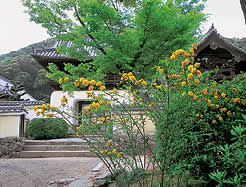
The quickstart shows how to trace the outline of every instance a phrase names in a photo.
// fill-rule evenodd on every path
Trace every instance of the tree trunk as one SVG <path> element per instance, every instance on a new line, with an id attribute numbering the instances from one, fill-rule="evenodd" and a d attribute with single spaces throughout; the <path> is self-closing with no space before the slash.
<path id="1" fill-rule="evenodd" d="M 240 0 L 241 7 L 244 15 L 245 23 L 246 25 L 246 0 Z"/>

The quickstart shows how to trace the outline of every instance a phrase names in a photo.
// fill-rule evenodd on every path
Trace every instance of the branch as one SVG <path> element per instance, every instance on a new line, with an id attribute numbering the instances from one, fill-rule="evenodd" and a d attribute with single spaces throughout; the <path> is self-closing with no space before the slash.
<path id="1" fill-rule="evenodd" d="M 101 47 L 100 46 L 97 42 L 95 38 L 89 33 L 87 33 L 87 34 L 91 39 L 92 40 L 96 43 L 98 49 L 105 55 L 107 54 L 103 48 Z M 76 16 L 80 23 L 83 27 L 86 27 L 85 23 L 82 21 L 80 17 L 75 3 L 74 4 L 74 8 L 76 15 Z M 77 3 L 77 0 L 74 1 Z"/>

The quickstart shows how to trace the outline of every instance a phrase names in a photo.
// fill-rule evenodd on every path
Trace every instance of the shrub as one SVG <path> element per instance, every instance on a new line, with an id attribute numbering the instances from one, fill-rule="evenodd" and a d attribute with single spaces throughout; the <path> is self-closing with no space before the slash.
<path id="1" fill-rule="evenodd" d="M 46 139 L 63 138 L 68 136 L 68 126 L 66 122 L 62 119 L 54 118 L 36 118 L 31 120 L 28 126 L 28 135 L 36 139 Z"/>

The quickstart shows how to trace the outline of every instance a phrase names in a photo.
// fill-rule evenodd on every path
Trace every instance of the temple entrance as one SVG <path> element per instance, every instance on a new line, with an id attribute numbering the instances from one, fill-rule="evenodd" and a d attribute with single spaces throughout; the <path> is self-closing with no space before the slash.
<path id="1" fill-rule="evenodd" d="M 87 101 L 84 100 L 80 101 L 76 101 L 75 104 L 74 108 L 76 113 L 79 113 L 80 118 L 79 116 L 78 120 L 76 120 L 74 124 L 77 126 L 81 125 L 82 123 L 83 125 L 83 113 L 85 109 L 85 107 L 87 107 L 90 103 L 91 105 L 91 101 Z"/>

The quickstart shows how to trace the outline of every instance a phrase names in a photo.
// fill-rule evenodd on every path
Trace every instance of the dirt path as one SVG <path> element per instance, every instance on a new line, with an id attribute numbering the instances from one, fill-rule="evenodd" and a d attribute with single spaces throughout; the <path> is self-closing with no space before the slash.
<path id="1" fill-rule="evenodd" d="M 0 159 L 0 187 L 37 187 L 50 186 L 47 184 L 51 181 L 55 181 L 60 179 L 64 179 L 76 177 L 86 176 L 90 176 L 92 172 L 90 171 L 101 161 L 97 158 L 89 158 L 87 157 L 83 158 L 72 157 L 68 158 L 43 158 L 21 159 Z"/>

